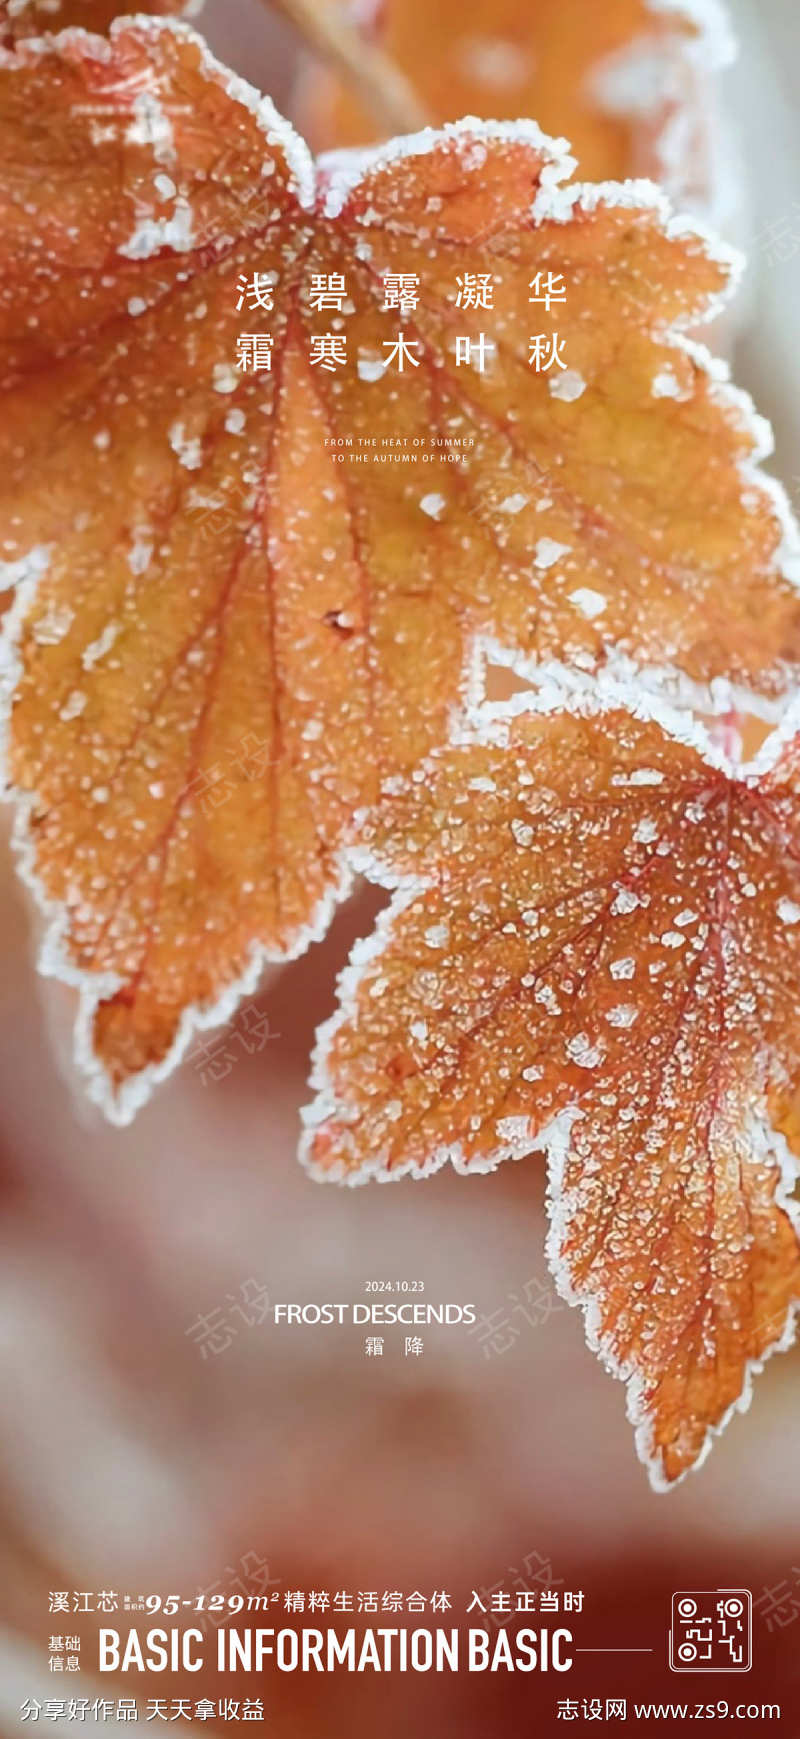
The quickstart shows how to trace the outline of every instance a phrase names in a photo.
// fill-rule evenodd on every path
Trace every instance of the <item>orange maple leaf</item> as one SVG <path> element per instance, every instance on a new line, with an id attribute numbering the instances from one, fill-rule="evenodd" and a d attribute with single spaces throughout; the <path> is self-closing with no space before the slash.
<path id="1" fill-rule="evenodd" d="M 345 854 L 357 811 L 445 736 L 476 636 L 488 632 L 526 658 L 605 659 L 610 647 L 704 683 L 721 676 L 777 693 L 800 656 L 800 599 L 783 574 L 787 518 L 779 492 L 752 467 L 756 434 L 746 405 L 704 353 L 679 337 L 726 285 L 728 270 L 689 226 L 671 221 L 652 187 L 561 187 L 571 162 L 533 126 L 463 125 L 320 170 L 271 105 L 215 62 L 187 27 L 144 20 L 113 26 L 110 42 L 72 31 L 0 61 L 0 343 L 0 530 L 5 577 L 18 591 L 4 627 L 11 705 L 7 770 L 21 800 L 19 835 L 29 874 L 52 920 L 44 967 L 82 987 L 78 1050 L 96 1096 L 124 1118 L 185 1049 L 194 1026 L 224 1019 L 268 959 L 287 958 L 321 931 L 349 875 Z M 496 276 L 496 312 L 455 308 L 455 281 L 466 272 Z M 570 367 L 537 374 L 528 365 L 529 333 L 561 333 Z M 418 275 L 420 303 L 412 315 L 383 311 L 383 273 Z M 496 352 L 485 374 L 454 364 L 455 335 L 485 330 Z M 309 346 L 337 321 L 351 360 L 336 373 L 311 365 Z M 308 311 L 311 279 L 340 274 L 350 296 L 341 315 Z M 271 334 L 273 367 L 237 373 L 242 328 Z M 530 307 L 530 283 L 551 270 L 569 285 L 566 307 Z M 272 309 L 251 313 L 236 289 L 254 273 L 271 288 Z M 404 373 L 381 371 L 401 330 L 416 352 Z M 460 463 L 438 463 L 445 439 Z"/>
<path id="2" fill-rule="evenodd" d="M 800 1028 L 795 1010 L 800 958 L 800 734 L 790 738 L 761 773 L 728 767 L 683 717 L 657 722 L 643 697 L 602 680 L 589 692 L 567 687 L 479 713 L 464 743 L 434 752 L 407 790 L 390 799 L 365 831 L 372 872 L 397 889 L 372 938 L 358 945 L 340 986 L 340 1008 L 320 1037 L 313 1078 L 320 1096 L 305 1115 L 304 1158 L 314 1175 L 352 1181 L 426 1174 L 448 1161 L 467 1174 L 543 1147 L 550 1153 L 550 1262 L 564 1297 L 585 1307 L 589 1340 L 629 1386 L 629 1410 L 655 1485 L 670 1483 L 695 1464 L 732 1409 L 749 1399 L 750 1376 L 772 1349 L 789 1344 L 800 1288 L 800 1221 L 790 1193 L 798 1171 L 775 1126 L 785 1096 L 800 1085 Z"/>
<path id="3" fill-rule="evenodd" d="M 0 46 L 8 47 L 19 41 L 68 28 L 81 28 L 96 33 L 106 33 L 113 20 L 134 10 L 138 13 L 162 15 L 179 14 L 195 16 L 201 9 L 204 0 L 138 0 L 135 6 L 126 6 L 123 0 L 0 0 Z"/>
<path id="4" fill-rule="evenodd" d="M 443 0 L 434 8 L 424 0 L 373 0 L 368 8 L 359 3 L 357 19 L 412 81 L 434 123 L 446 122 L 465 114 L 505 118 L 534 114 L 546 131 L 567 133 L 585 177 L 598 180 L 650 174 L 675 197 L 707 199 L 714 176 L 716 118 L 708 83 L 731 56 L 732 46 L 726 20 L 717 0 L 676 0 L 667 7 L 651 0 L 467 0 Z M 292 113 L 316 150 L 365 144 L 377 138 L 374 117 L 335 75 L 315 63 L 301 73 Z"/>

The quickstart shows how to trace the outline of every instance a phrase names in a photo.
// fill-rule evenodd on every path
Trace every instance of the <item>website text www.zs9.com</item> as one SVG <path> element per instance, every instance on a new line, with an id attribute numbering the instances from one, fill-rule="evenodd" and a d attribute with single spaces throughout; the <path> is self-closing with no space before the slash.
<path id="1" fill-rule="evenodd" d="M 584 1698 L 559 1700 L 556 1711 L 559 1722 L 574 1720 L 641 1721 L 748 1720 L 781 1721 L 782 1709 L 779 1703 L 740 1702 L 735 1704 L 723 1699 L 710 1702 L 633 1702 L 623 1699 Z"/>
<path id="2" fill-rule="evenodd" d="M 722 1700 L 716 1702 L 691 1704 L 655 1703 L 633 1704 L 633 1710 L 636 1717 L 642 1719 L 726 1719 L 781 1720 L 781 1706 L 776 1703 L 739 1703 L 734 1705 Z"/>

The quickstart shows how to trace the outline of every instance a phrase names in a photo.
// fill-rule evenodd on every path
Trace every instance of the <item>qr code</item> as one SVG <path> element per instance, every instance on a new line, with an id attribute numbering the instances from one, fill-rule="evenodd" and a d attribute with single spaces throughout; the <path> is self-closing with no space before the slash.
<path id="1" fill-rule="evenodd" d="M 669 1666 L 673 1672 L 716 1672 L 749 1671 L 752 1664 L 752 1594 L 747 1589 L 718 1589 L 701 1591 L 680 1591 L 673 1594 L 669 1648 Z"/>

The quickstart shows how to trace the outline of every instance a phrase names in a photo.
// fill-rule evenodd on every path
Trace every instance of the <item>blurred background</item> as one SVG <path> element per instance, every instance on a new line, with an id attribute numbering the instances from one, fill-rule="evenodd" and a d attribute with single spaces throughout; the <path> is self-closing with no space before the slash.
<path id="1" fill-rule="evenodd" d="M 556 1696 L 684 1697 L 686 1683 L 666 1671 L 666 1635 L 673 1589 L 747 1585 L 756 1597 L 755 1664 L 743 1695 L 782 1702 L 781 1732 L 800 1735 L 800 1504 L 798 1496 L 800 1353 L 776 1357 L 757 1381 L 752 1411 L 733 1421 L 702 1469 L 667 1497 L 654 1495 L 636 1458 L 622 1391 L 585 1347 L 581 1316 L 554 1297 L 544 1260 L 543 1165 L 535 1159 L 465 1181 L 452 1174 L 348 1191 L 310 1183 L 294 1159 L 313 1028 L 332 1010 L 335 976 L 354 937 L 369 928 L 380 897 L 362 892 L 341 912 L 327 941 L 272 978 L 225 1035 L 212 1034 L 128 1131 L 111 1130 L 84 1102 L 69 1066 L 70 995 L 34 976 L 38 923 L 4 855 L 0 869 L 0 1177 L 4 1200 L 0 1262 L 0 1733 L 17 1733 L 24 1697 L 88 1693 L 94 1650 L 83 1619 L 83 1673 L 65 1690 L 47 1671 L 48 1637 L 68 1621 L 48 1615 L 48 1590 L 226 1591 L 253 1577 L 283 1595 L 292 1589 L 449 1590 L 457 1622 L 473 1590 L 523 1585 L 585 1590 L 580 1640 L 588 1645 L 655 1652 L 588 1655 L 567 1680 L 397 1677 L 387 1698 L 379 1679 L 274 1677 L 234 1687 L 264 1699 L 263 1729 L 279 1736 L 404 1734 L 412 1720 L 426 1739 L 494 1739 L 515 1731 L 555 1731 Z M 751 263 L 735 326 L 725 334 L 738 374 L 777 427 L 775 470 L 800 504 L 800 21 L 795 0 L 740 0 L 732 7 L 741 54 L 720 85 L 733 156 L 706 162 L 692 196 L 713 203 L 723 171 L 725 227 L 749 244 Z M 362 1328 L 276 1328 L 265 1318 L 267 1302 L 363 1301 L 371 1279 L 424 1281 L 424 1300 L 475 1303 L 477 1326 L 422 1329 L 423 1354 L 404 1355 L 404 1330 L 385 1328 L 383 1356 L 367 1356 Z M 219 55 L 296 113 L 299 43 L 259 0 L 209 0 L 201 23 Z M 120 1687 L 126 1696 L 188 1694 L 162 1676 Z M 192 1696 L 233 1694 L 204 1675 Z M 735 1680 L 724 1691 L 699 1681 L 698 1696 L 735 1696 Z M 699 90 L 701 112 L 717 111 L 718 97 Z"/>

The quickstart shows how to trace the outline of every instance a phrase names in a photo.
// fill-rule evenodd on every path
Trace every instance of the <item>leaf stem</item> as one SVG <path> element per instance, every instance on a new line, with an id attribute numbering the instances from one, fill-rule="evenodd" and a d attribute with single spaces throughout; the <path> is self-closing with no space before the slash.
<path id="1" fill-rule="evenodd" d="M 346 17 L 338 0 L 267 0 L 267 4 L 274 4 L 300 34 L 313 53 L 342 74 L 368 108 L 385 136 L 416 131 L 429 124 L 430 119 L 412 85 L 397 65 L 379 48 L 363 36 Z"/>

